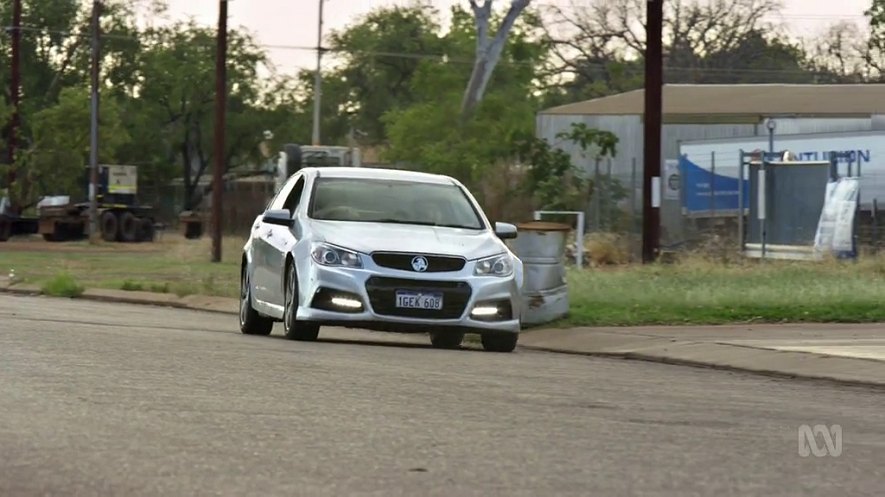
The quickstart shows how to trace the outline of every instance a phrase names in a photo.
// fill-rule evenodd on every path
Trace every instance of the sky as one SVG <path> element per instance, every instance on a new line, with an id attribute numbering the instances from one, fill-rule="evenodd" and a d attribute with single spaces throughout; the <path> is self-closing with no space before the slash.
<path id="1" fill-rule="evenodd" d="M 282 45 L 300 47 L 314 47 L 317 43 L 317 24 L 320 0 L 229 0 L 229 25 L 233 27 L 242 26 L 256 35 L 260 43 L 267 45 Z M 771 20 L 787 23 L 793 35 L 810 36 L 819 33 L 830 23 L 843 20 L 864 23 L 863 11 L 870 6 L 872 0 L 781 0 L 785 6 L 780 17 Z M 360 16 L 378 7 L 397 4 L 404 5 L 415 0 L 325 0 L 323 29 L 326 34 L 332 29 L 341 29 L 358 20 Z M 218 19 L 218 0 L 168 0 L 170 8 L 169 15 L 174 18 L 193 17 L 198 23 L 215 26 Z M 300 68 L 312 68 L 315 64 L 315 52 L 309 49 L 293 49 L 271 48 L 267 51 L 280 72 L 293 73 Z M 467 7 L 468 0 L 423 0 L 444 13 L 453 5 L 460 4 Z M 581 4 L 580 0 L 534 0 L 533 3 L 566 7 L 575 3 Z M 510 3 L 505 0 L 499 0 L 495 3 L 505 6 Z"/>

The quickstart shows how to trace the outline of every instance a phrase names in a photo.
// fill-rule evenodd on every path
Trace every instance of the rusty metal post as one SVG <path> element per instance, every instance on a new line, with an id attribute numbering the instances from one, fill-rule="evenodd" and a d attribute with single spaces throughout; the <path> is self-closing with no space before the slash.
<path id="1" fill-rule="evenodd" d="M 644 123 L 643 218 L 643 263 L 655 262 L 659 254 L 660 234 L 660 188 L 662 113 L 663 81 L 663 57 L 662 48 L 663 0 L 647 0 L 646 50 L 645 57 L 645 100 Z"/>
<path id="2" fill-rule="evenodd" d="M 214 163 L 212 205 L 212 262 L 220 262 L 222 258 L 222 216 L 223 172 L 225 160 L 225 124 L 227 95 L 226 87 L 227 29 L 227 0 L 219 0 L 219 15 L 217 39 L 216 72 L 216 95 L 215 108 L 216 112 L 214 140 Z"/>
<path id="3" fill-rule="evenodd" d="M 7 179 L 7 185 L 10 189 L 9 197 L 10 205 L 13 214 L 18 214 L 18 207 L 15 203 L 15 198 L 11 191 L 16 177 L 16 172 L 14 166 L 18 144 L 18 137 L 20 126 L 21 67 L 20 45 L 21 35 L 22 7 L 22 0 L 14 0 L 13 7 L 13 17 L 11 31 L 12 66 L 11 71 L 10 94 L 13 111 L 11 116 L 7 147 L 9 168 Z"/>
<path id="4" fill-rule="evenodd" d="M 95 243 L 99 237 L 97 199 L 99 150 L 99 111 L 100 105 L 99 101 L 100 67 L 100 26 L 101 4 L 100 0 L 94 0 L 92 8 L 91 31 L 91 114 L 90 137 L 90 177 L 88 193 L 89 201 L 89 225 L 88 232 L 90 242 Z"/>

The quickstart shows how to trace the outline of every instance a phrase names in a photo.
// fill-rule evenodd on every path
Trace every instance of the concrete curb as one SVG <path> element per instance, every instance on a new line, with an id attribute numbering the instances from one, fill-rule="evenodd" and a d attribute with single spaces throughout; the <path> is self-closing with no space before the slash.
<path id="1" fill-rule="evenodd" d="M 542 352 L 626 360 L 632 360 L 714 370 L 748 373 L 775 378 L 795 379 L 819 382 L 825 382 L 840 385 L 885 389 L 885 379 L 855 379 L 831 375 L 802 372 L 792 372 L 767 368 L 758 368 L 722 363 L 712 360 L 707 361 L 699 360 L 694 360 L 632 352 L 590 352 L 526 345 L 519 345 L 523 349 Z M 830 356 L 806 353 L 795 353 L 822 358 L 829 358 Z M 780 353 L 775 351 L 764 351 L 763 353 L 775 355 Z M 846 359 L 852 361 L 863 361 L 860 359 Z"/>
<path id="2" fill-rule="evenodd" d="M 552 353 L 633 360 L 702 368 L 750 373 L 774 377 L 831 382 L 844 385 L 885 388 L 885 361 L 833 356 L 818 353 L 782 351 L 709 341 L 683 340 L 670 337 L 655 337 L 640 335 L 620 335 L 603 332 L 593 335 L 592 339 L 553 345 L 543 338 L 552 330 L 536 329 L 524 332 L 529 343 L 520 343 L 519 349 Z M 174 308 L 231 315 L 238 314 L 236 299 L 195 295 L 182 297 L 174 295 L 132 291 L 89 289 L 75 299 Z M 24 295 L 44 295 L 39 288 L 31 286 L 0 287 L 0 293 Z"/>
<path id="3" fill-rule="evenodd" d="M 178 297 L 177 295 L 135 291 L 121 291 L 97 289 L 87 289 L 79 296 L 72 298 L 76 299 L 96 301 L 110 303 L 120 303 L 136 305 L 143 305 L 161 307 L 168 307 L 194 311 L 209 312 L 231 315 L 237 315 L 237 309 L 225 309 L 227 302 L 208 304 L 198 302 L 207 298 L 203 296 L 192 296 Z M 0 293 L 35 296 L 46 296 L 38 287 L 26 286 L 0 287 Z M 232 301 L 235 305 L 235 299 L 224 299 Z M 48 296 L 54 298 L 65 298 L 61 297 Z"/>

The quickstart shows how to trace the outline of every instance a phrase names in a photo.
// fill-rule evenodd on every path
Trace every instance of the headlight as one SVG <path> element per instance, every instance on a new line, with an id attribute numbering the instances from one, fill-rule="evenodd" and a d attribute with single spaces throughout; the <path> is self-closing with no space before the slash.
<path id="1" fill-rule="evenodd" d="M 513 263 L 510 254 L 501 254 L 476 261 L 475 275 L 482 276 L 498 276 L 503 277 L 510 276 L 513 272 Z"/>
<path id="2" fill-rule="evenodd" d="M 311 255 L 314 261 L 321 265 L 337 267 L 345 267 L 362 268 L 362 262 L 358 253 L 338 247 L 322 243 L 318 243 L 312 248 Z"/>

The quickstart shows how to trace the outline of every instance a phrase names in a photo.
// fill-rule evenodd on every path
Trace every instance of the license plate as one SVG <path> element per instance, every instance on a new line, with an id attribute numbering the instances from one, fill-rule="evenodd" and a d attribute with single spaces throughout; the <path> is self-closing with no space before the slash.
<path id="1" fill-rule="evenodd" d="M 443 307 L 443 295 L 440 293 L 424 293 L 416 292 L 398 291 L 396 294 L 396 307 L 400 308 L 415 309 L 441 310 Z"/>

